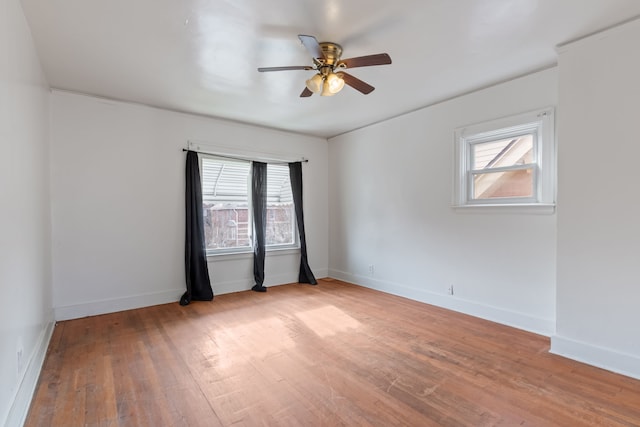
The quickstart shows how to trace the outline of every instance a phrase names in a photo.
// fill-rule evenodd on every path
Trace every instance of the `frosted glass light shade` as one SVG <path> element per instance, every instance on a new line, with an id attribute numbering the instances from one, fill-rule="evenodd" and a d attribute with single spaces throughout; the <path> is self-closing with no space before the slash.
<path id="1" fill-rule="evenodd" d="M 332 92 L 331 93 L 329 82 L 326 80 L 325 79 L 322 89 L 321 96 L 332 96 L 336 94 Z"/>
<path id="2" fill-rule="evenodd" d="M 339 92 L 343 88 L 345 83 L 343 79 L 339 74 L 331 73 L 326 76 L 322 89 L 321 96 L 332 96 Z"/>
<path id="3" fill-rule="evenodd" d="M 344 87 L 345 83 L 342 77 L 342 73 L 334 74 L 336 73 L 332 73 L 327 76 L 326 80 L 329 86 L 329 91 L 333 93 L 334 94 L 339 92 Z"/>
<path id="4" fill-rule="evenodd" d="M 306 86 L 311 92 L 316 93 L 320 92 L 323 88 L 323 79 L 322 75 L 318 74 L 316 74 L 311 78 L 307 80 L 306 81 Z"/>

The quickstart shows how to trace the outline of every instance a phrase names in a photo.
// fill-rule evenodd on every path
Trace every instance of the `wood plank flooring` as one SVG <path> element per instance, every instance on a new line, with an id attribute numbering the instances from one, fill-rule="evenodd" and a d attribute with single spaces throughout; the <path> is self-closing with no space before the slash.
<path id="1" fill-rule="evenodd" d="M 216 296 L 213 302 L 195 302 L 184 308 L 175 303 L 57 323 L 26 424 L 28 426 L 470 426 L 640 426 L 640 381 L 548 354 L 548 338 L 327 278 L 315 286 L 294 284 L 269 288 L 267 293 L 245 292 Z"/>

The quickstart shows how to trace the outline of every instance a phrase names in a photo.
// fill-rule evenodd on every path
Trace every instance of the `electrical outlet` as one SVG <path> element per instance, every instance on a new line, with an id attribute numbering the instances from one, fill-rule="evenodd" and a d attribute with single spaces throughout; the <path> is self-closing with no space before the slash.
<path id="1" fill-rule="evenodd" d="M 454 288 L 452 283 L 451 285 L 449 285 L 447 289 L 447 293 L 450 295 L 454 295 Z"/>
<path id="2" fill-rule="evenodd" d="M 375 268 L 373 264 L 371 264 L 370 266 L 369 264 L 368 270 L 370 275 L 373 276 L 375 272 Z"/>

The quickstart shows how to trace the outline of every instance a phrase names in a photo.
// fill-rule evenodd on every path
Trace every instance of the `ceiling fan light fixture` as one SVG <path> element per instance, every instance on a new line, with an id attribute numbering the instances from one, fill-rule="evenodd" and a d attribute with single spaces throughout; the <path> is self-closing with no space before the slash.
<path id="1" fill-rule="evenodd" d="M 316 74 L 311 78 L 307 80 L 306 81 L 306 86 L 311 92 L 316 93 L 317 93 L 323 90 L 323 82 L 324 80 L 322 75 L 320 74 Z"/>
<path id="2" fill-rule="evenodd" d="M 296 70 L 315 70 L 316 74 L 306 81 L 305 89 L 298 95 L 302 98 L 310 97 L 313 93 L 318 93 L 322 96 L 331 96 L 341 91 L 346 84 L 366 95 L 372 92 L 376 88 L 350 74 L 342 71 L 344 69 L 390 64 L 392 63 L 390 56 L 384 53 L 341 59 L 342 53 L 342 46 L 332 42 L 318 42 L 315 36 L 299 34 L 298 37 L 305 48 L 312 56 L 313 66 L 293 66 L 261 67 L 257 70 L 261 72 Z"/>
<path id="3" fill-rule="evenodd" d="M 345 84 L 345 82 L 342 77 L 343 73 L 330 73 L 326 78 L 326 82 L 328 85 L 328 90 L 333 94 L 335 94 L 342 90 Z"/>
<path id="4" fill-rule="evenodd" d="M 332 92 L 330 89 L 330 85 L 328 81 L 328 80 L 325 79 L 322 89 L 322 92 L 319 94 L 322 96 L 331 96 L 335 95 L 335 92 Z"/>

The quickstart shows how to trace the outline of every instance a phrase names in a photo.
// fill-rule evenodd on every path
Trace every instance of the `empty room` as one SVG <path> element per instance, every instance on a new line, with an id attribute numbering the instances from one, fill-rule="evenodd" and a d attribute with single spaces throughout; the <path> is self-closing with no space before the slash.
<path id="1" fill-rule="evenodd" d="M 0 0 L 0 426 L 640 426 L 640 202 L 635 189 L 640 143 L 632 125 L 640 119 L 640 2 L 633 0 L 435 0 L 390 2 L 381 0 L 179 1 Z"/>

